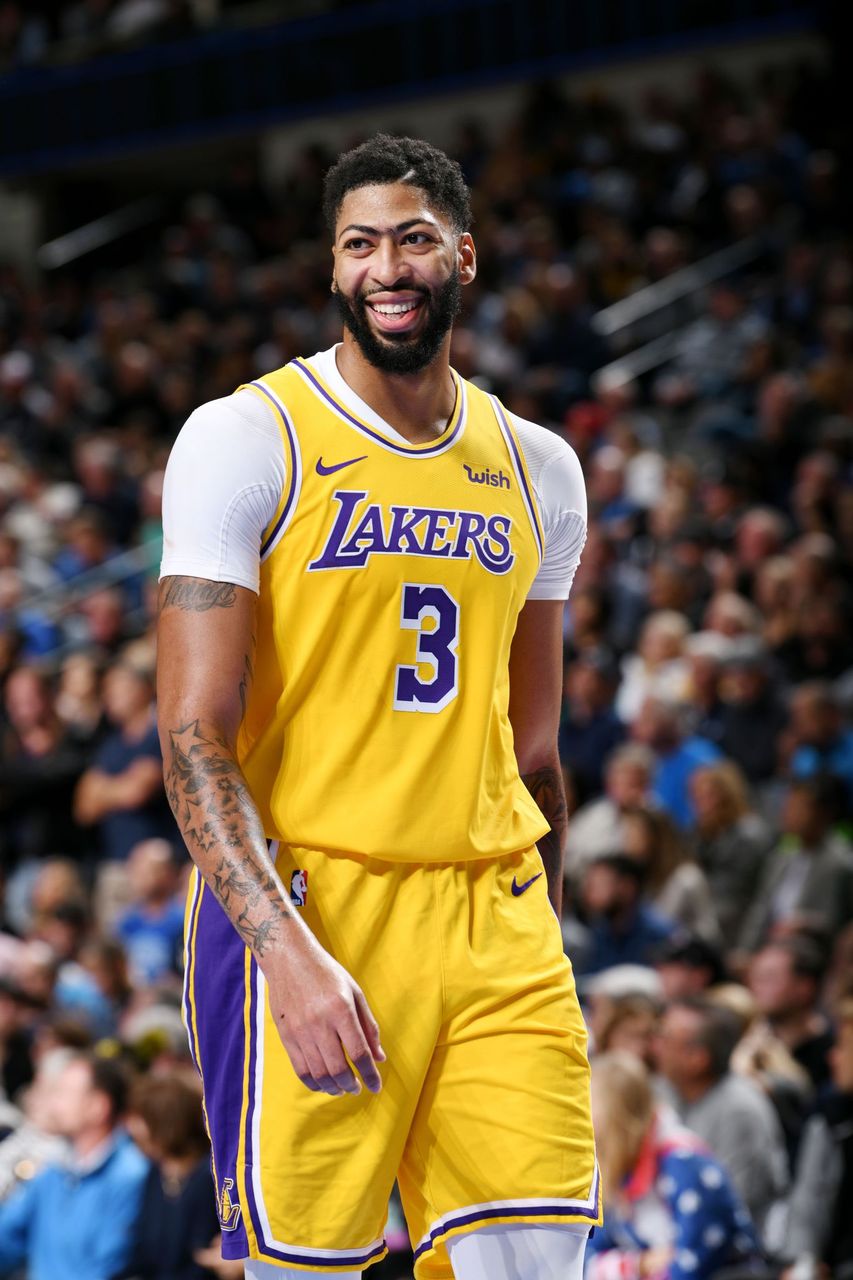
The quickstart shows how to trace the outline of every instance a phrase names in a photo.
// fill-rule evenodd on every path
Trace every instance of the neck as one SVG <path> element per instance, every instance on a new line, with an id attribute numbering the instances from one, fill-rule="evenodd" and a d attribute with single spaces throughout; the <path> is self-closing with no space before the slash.
<path id="1" fill-rule="evenodd" d="M 113 1132 L 111 1128 L 99 1128 L 88 1130 L 75 1136 L 72 1142 L 74 1154 L 78 1159 L 84 1159 L 109 1139 Z"/>
<path id="2" fill-rule="evenodd" d="M 694 1103 L 706 1095 L 716 1082 L 705 1077 L 678 1083 L 677 1091 L 685 1103 Z"/>
<path id="3" fill-rule="evenodd" d="M 427 443 L 442 434 L 453 412 L 457 390 L 449 369 L 449 333 L 438 356 L 423 370 L 412 374 L 392 374 L 381 371 L 368 362 L 349 332 L 345 331 L 343 341 L 336 354 L 337 368 L 350 388 L 381 417 L 390 423 L 411 443 Z"/>

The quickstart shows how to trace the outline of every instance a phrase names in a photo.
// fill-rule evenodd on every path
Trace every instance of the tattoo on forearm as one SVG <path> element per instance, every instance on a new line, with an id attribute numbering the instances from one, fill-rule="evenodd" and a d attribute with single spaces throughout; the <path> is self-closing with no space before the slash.
<path id="1" fill-rule="evenodd" d="M 523 777 L 523 781 L 551 827 L 550 831 L 540 838 L 537 843 L 546 870 L 550 898 L 559 918 L 562 898 L 563 851 L 568 822 L 568 818 L 563 777 L 560 769 L 556 765 L 543 767 Z"/>
<path id="2" fill-rule="evenodd" d="M 160 609 L 176 607 L 185 611 L 204 612 L 214 608 L 230 608 L 236 603 L 236 590 L 233 584 L 214 582 L 202 579 L 182 577 L 172 577 L 164 579 L 161 590 Z"/>
<path id="3" fill-rule="evenodd" d="M 279 935 L 281 923 L 292 916 L 271 863 L 258 851 L 266 845 L 245 780 L 227 743 L 222 738 L 205 736 L 197 719 L 169 732 L 170 750 L 165 777 L 167 797 L 189 851 L 243 939 L 259 958 Z"/>

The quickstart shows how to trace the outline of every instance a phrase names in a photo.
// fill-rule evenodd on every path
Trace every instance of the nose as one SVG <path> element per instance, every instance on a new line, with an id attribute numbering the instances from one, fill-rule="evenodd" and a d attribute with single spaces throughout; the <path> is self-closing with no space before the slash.
<path id="1" fill-rule="evenodd" d="M 409 274 L 404 255 L 394 236 L 383 236 L 380 240 L 372 259 L 372 274 L 377 283 L 386 289 L 391 289 L 397 284 L 407 279 Z"/>

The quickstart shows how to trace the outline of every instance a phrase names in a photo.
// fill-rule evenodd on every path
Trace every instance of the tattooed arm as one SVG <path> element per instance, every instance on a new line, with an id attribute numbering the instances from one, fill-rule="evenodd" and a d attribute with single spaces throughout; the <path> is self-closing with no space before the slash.
<path id="1" fill-rule="evenodd" d="M 561 917 L 563 878 L 563 857 L 567 827 L 567 813 L 562 773 L 557 744 L 562 691 L 562 624 L 564 601 L 529 600 L 519 616 L 510 659 L 510 718 L 513 730 L 516 756 L 522 778 L 552 829 L 537 842 L 546 872 L 550 900 L 557 916 Z"/>
<path id="2" fill-rule="evenodd" d="M 345 1057 L 355 1064 L 369 1088 L 380 1087 L 375 1063 L 382 1058 L 376 1025 L 359 988 L 318 943 L 291 905 L 290 897 L 270 858 L 264 829 L 236 756 L 236 740 L 251 682 L 254 641 L 255 594 L 231 584 L 183 576 L 165 578 L 161 586 L 158 638 L 158 716 L 167 796 L 191 857 L 267 978 L 270 1004 L 283 1043 L 298 1075 L 309 1088 L 330 1093 L 357 1092 L 359 1085 Z"/>

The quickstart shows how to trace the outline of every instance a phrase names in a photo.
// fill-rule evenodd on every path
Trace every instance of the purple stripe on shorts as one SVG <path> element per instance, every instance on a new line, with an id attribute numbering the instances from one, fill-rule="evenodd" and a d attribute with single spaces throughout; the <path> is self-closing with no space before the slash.
<path id="1" fill-rule="evenodd" d="M 259 1244 L 259 1252 L 262 1259 L 270 1258 L 287 1263 L 293 1263 L 308 1268 L 321 1267 L 346 1268 L 361 1267 L 383 1254 L 387 1248 L 383 1240 L 370 1248 L 345 1254 L 329 1254 L 318 1250 L 310 1255 L 290 1253 L 285 1250 Z M 227 1242 L 223 1236 L 222 1257 L 234 1258 L 235 1254 L 226 1252 Z"/>
<path id="2" fill-rule="evenodd" d="M 196 1012 L 197 1050 L 204 1088 L 205 1105 L 220 1193 L 226 1179 L 232 1180 L 231 1203 L 238 1203 L 237 1161 L 242 1110 L 245 1055 L 244 1007 L 245 1003 L 245 945 L 211 891 L 205 886 L 198 911 L 193 990 Z M 235 1228 L 222 1232 L 231 1247 L 230 1256 L 245 1257 L 248 1253 L 248 1241 L 241 1212 Z"/>
<path id="3" fill-rule="evenodd" d="M 431 1248 L 437 1239 L 458 1228 L 500 1218 L 511 1218 L 515 1217 L 526 1220 L 541 1217 L 586 1218 L 593 1222 L 598 1218 L 597 1197 L 593 1197 L 595 1208 L 589 1209 L 581 1205 L 574 1207 L 568 1207 L 564 1205 L 524 1206 L 486 1209 L 459 1214 L 445 1219 L 441 1224 L 430 1231 L 429 1239 L 421 1243 L 413 1253 L 416 1260 Z"/>

